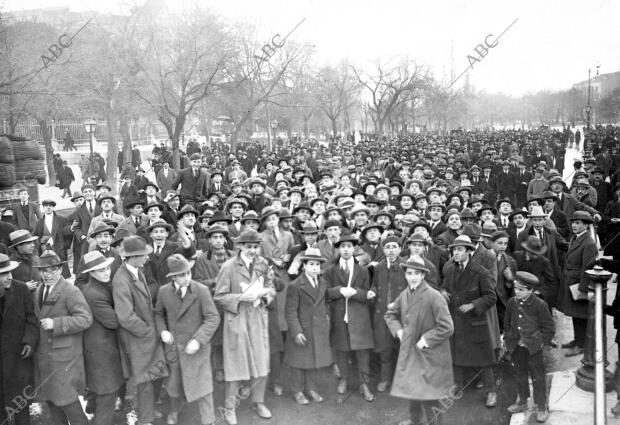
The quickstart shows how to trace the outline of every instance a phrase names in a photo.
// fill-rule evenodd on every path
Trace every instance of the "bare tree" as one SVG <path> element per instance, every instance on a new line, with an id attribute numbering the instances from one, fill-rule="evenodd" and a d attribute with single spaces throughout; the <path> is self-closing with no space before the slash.
<path id="1" fill-rule="evenodd" d="M 337 138 L 338 128 L 337 124 L 339 120 L 355 103 L 357 99 L 356 93 L 358 89 L 358 83 L 351 70 L 352 69 L 345 61 L 334 67 L 327 66 L 320 69 L 317 74 L 315 81 L 315 96 L 318 108 L 324 113 L 331 123 L 333 137 Z"/>

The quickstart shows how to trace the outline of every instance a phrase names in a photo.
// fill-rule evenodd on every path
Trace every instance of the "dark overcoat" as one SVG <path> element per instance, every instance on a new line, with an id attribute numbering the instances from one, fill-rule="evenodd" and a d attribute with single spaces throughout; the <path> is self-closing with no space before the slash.
<path id="1" fill-rule="evenodd" d="M 373 332 L 376 352 L 390 352 L 395 346 L 395 340 L 387 326 L 385 319 L 388 305 L 394 301 L 407 286 L 407 282 L 405 278 L 405 273 L 401 266 L 402 260 L 398 259 L 387 268 L 387 260 L 381 261 L 376 267 L 372 282 L 371 290 L 376 294 L 373 319 Z"/>
<path id="2" fill-rule="evenodd" d="M 165 345 L 165 356 L 168 363 L 170 374 L 166 381 L 166 390 L 171 397 L 184 397 L 190 403 L 203 397 L 213 392 L 212 371 L 210 359 L 211 351 L 211 340 L 220 323 L 220 316 L 213 301 L 208 288 L 197 282 L 191 281 L 183 300 L 176 294 L 174 284 L 170 283 L 162 286 L 154 311 L 155 320 L 158 335 L 165 330 L 173 334 L 174 341 L 172 345 Z M 192 338 L 200 343 L 200 349 L 193 355 L 185 354 L 185 347 Z"/>
<path id="3" fill-rule="evenodd" d="M 357 293 L 348 299 L 348 324 L 344 320 L 347 302 L 340 292 L 341 288 L 348 286 L 348 277 L 342 270 L 337 260 L 324 275 L 328 283 L 327 296 L 330 304 L 331 332 L 332 346 L 339 351 L 346 351 L 368 349 L 374 349 L 374 342 L 370 312 L 370 307 L 367 297 L 367 293 L 370 288 L 370 282 L 367 270 L 356 262 L 354 264 L 351 286 Z"/>
<path id="4" fill-rule="evenodd" d="M 558 299 L 557 306 L 558 310 L 569 316 L 584 319 L 588 319 L 588 302 L 583 300 L 574 301 L 569 286 L 578 283 L 580 291 L 587 292 L 590 280 L 585 272 L 592 268 L 598 256 L 598 250 L 596 244 L 587 231 L 578 237 L 572 239 L 567 252 L 565 265 L 563 271 L 558 291 Z"/>
<path id="5" fill-rule="evenodd" d="M 391 395 L 408 399 L 421 400 L 437 400 L 448 395 L 453 385 L 453 377 L 452 362 L 449 339 L 455 329 L 446 301 L 440 293 L 423 281 L 414 291 L 404 289 L 385 314 L 385 320 L 394 337 L 401 328 L 403 332 L 394 378 L 391 389 Z M 419 349 L 415 345 L 423 336 L 429 348 Z"/>
<path id="6" fill-rule="evenodd" d="M 323 277 L 318 278 L 318 287 L 314 288 L 303 271 L 290 285 L 287 292 L 285 306 L 285 315 L 288 326 L 288 336 L 285 343 L 284 353 L 284 362 L 292 367 L 303 369 L 317 369 L 331 365 L 333 361 L 329 338 L 330 332 L 330 321 L 328 313 L 326 299 L 327 283 Z M 304 346 L 297 345 L 294 340 L 296 335 L 301 334 L 305 335 L 307 341 Z"/>
<path id="7" fill-rule="evenodd" d="M 0 346 L 0 353 L 2 360 L 2 382 L 0 386 L 0 400 L 4 403 L 3 406 L 12 406 L 14 398 L 19 395 L 23 396 L 24 389 L 29 385 L 33 386 L 33 357 L 22 359 L 21 354 L 24 345 L 29 345 L 33 351 L 37 349 L 39 334 L 37 319 L 34 312 L 33 298 L 27 286 L 13 280 L 4 293 L 4 305 L 1 323 Z"/>
<path id="8" fill-rule="evenodd" d="M 442 287 L 450 296 L 449 305 L 454 324 L 454 333 L 451 339 L 452 357 L 455 366 L 486 367 L 495 363 L 494 346 L 494 335 L 493 324 L 487 312 L 495 306 L 497 298 L 493 281 L 487 270 L 480 265 L 472 261 L 468 262 L 465 270 L 459 271 L 455 262 L 451 259 L 444 267 L 444 281 Z M 463 313 L 459 310 L 459 306 L 473 302 L 475 308 L 467 313 Z"/>
<path id="9" fill-rule="evenodd" d="M 93 314 L 93 324 L 84 333 L 84 361 L 86 373 L 86 383 L 89 390 L 99 395 L 109 394 L 117 391 L 125 381 L 123 373 L 118 337 L 118 331 L 119 323 L 114 309 L 111 282 L 104 283 L 90 277 L 87 284 L 82 289 L 85 298 Z"/>
<path id="10" fill-rule="evenodd" d="M 137 385 L 167 376 L 164 354 L 156 329 L 153 317 L 151 296 L 143 274 L 139 272 L 139 280 L 128 270 L 127 266 L 124 262 L 115 274 L 112 282 L 114 306 L 119 323 L 119 337 L 125 377 L 131 377 Z"/>
<path id="11" fill-rule="evenodd" d="M 169 279 L 165 276 L 169 273 L 167 259 L 174 254 L 180 254 L 189 260 L 196 252 L 194 244 L 190 244 L 190 247 L 186 249 L 179 243 L 166 240 L 159 255 L 156 254 L 154 249 L 148 256 L 149 260 L 144 266 L 144 274 L 149 287 L 150 294 L 154 304 L 156 303 L 157 295 L 160 287 L 169 282 Z"/>
<path id="12" fill-rule="evenodd" d="M 45 318 L 53 319 L 53 330 L 45 330 L 39 327 L 39 342 L 35 357 L 35 382 L 38 387 L 37 400 L 42 401 L 49 401 L 58 406 L 65 406 L 78 400 L 78 395 L 83 393 L 85 389 L 85 376 L 83 350 L 83 331 L 92 325 L 92 313 L 80 290 L 61 277 L 52 290 L 48 295 L 47 299 L 43 304 L 43 285 L 39 286 L 35 293 L 35 313 L 38 320 Z"/>

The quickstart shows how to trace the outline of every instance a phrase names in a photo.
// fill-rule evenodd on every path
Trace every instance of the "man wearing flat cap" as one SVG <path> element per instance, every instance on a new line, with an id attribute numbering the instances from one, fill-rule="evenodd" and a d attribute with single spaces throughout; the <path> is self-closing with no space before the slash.
<path id="1" fill-rule="evenodd" d="M 53 211 L 56 205 L 55 201 L 47 199 L 42 201 L 44 216 L 36 222 L 34 235 L 39 237 L 40 243 L 40 250 L 43 251 L 48 249 L 52 250 L 63 260 L 62 267 L 62 271 L 63 277 L 68 278 L 71 274 L 68 266 L 66 262 L 67 258 L 67 252 L 70 242 L 71 232 L 69 222 L 63 217 L 58 215 Z"/>
<path id="2" fill-rule="evenodd" d="M 0 316 L 2 320 L 0 324 L 0 345 L 2 349 L 2 355 L 0 361 L 0 420 L 5 423 L 12 421 L 17 425 L 30 425 L 28 406 L 15 406 L 14 402 L 19 396 L 23 397 L 24 388 L 33 387 L 33 355 L 39 338 L 38 322 L 34 312 L 33 298 L 27 286 L 14 280 L 12 274 L 20 264 L 15 261 L 11 261 L 5 254 L 0 254 Z"/>
<path id="3" fill-rule="evenodd" d="M 181 204 L 201 202 L 205 200 L 208 193 L 208 175 L 200 170 L 201 162 L 201 154 L 193 154 L 190 158 L 190 166 L 180 171 L 171 186 L 171 190 L 178 190 L 179 184 L 181 187 L 180 192 Z"/>
<path id="4" fill-rule="evenodd" d="M 91 326 L 93 319 L 91 311 L 81 291 L 62 277 L 62 260 L 55 252 L 47 250 L 41 255 L 39 263 L 36 267 L 40 270 L 43 285 L 39 286 L 35 293 L 35 313 L 40 324 L 37 352 L 37 364 L 35 370 L 35 382 L 38 388 L 37 397 L 38 401 L 46 401 L 50 410 L 52 423 L 56 425 L 65 425 L 68 421 L 73 425 L 86 425 L 88 421 L 78 398 L 79 394 L 83 394 L 86 388 L 84 378 L 85 374 L 83 358 L 83 332 Z"/>
<path id="5" fill-rule="evenodd" d="M 450 338 L 454 331 L 454 326 L 447 303 L 439 292 L 426 283 L 425 276 L 429 271 L 420 257 L 415 256 L 400 265 L 404 270 L 407 287 L 388 308 L 385 314 L 385 321 L 393 336 L 399 339 L 400 345 L 396 371 L 390 395 L 410 400 L 409 408 L 410 418 L 399 423 L 403 425 L 410 425 L 422 423 L 426 415 L 426 423 L 434 423 L 441 424 L 441 407 L 438 401 L 449 395 L 453 386 L 452 358 L 450 350 Z"/>

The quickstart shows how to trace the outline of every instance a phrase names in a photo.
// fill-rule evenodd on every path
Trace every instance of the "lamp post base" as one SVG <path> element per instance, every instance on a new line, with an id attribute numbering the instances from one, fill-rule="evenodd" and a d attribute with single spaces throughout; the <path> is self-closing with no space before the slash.
<path id="1" fill-rule="evenodd" d="M 584 365 L 577 370 L 576 375 L 576 383 L 577 387 L 585 391 L 590 392 L 595 392 L 595 368 L 591 366 Z M 605 380 L 605 391 L 608 392 L 615 390 L 615 386 L 613 380 L 613 374 L 606 369 L 604 370 Z"/>

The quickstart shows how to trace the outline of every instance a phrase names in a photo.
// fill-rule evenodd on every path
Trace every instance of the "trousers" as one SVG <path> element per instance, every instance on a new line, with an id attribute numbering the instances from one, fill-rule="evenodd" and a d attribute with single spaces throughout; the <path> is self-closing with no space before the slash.
<path id="1" fill-rule="evenodd" d="M 543 351 L 541 350 L 534 354 L 530 354 L 526 347 L 517 346 L 512 354 L 512 357 L 515 368 L 518 394 L 521 402 L 526 401 L 530 394 L 528 376 L 532 377 L 532 383 L 534 395 L 534 400 L 539 408 L 545 408 L 547 404 L 546 399 L 546 385 L 545 372 L 543 360 Z"/>
<path id="2" fill-rule="evenodd" d="M 359 384 L 368 383 L 370 379 L 370 350 L 357 350 L 349 352 L 336 351 L 336 362 L 344 380 L 349 378 L 349 356 L 352 352 L 356 358 L 360 382 Z"/>
<path id="3" fill-rule="evenodd" d="M 49 408 L 53 425 L 68 425 L 69 423 L 72 425 L 88 425 L 88 420 L 79 401 L 77 400 L 70 404 L 63 406 L 58 406 L 48 401 L 47 403 Z"/>

